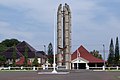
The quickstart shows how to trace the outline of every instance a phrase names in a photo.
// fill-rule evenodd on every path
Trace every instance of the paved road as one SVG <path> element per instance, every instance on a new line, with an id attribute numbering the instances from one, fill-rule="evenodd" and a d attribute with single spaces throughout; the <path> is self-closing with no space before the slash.
<path id="1" fill-rule="evenodd" d="M 71 73 L 64 75 L 38 75 L 37 72 L 0 72 L 0 80 L 120 80 L 120 72 L 100 72 L 86 71 L 72 71 Z"/>

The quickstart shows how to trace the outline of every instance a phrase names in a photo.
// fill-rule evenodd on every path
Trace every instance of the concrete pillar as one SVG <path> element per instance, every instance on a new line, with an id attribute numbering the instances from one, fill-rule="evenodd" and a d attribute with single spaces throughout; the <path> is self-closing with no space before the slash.
<path id="1" fill-rule="evenodd" d="M 58 66 L 62 66 L 62 51 L 58 48 L 62 48 L 62 4 L 60 4 L 58 8 L 57 15 L 57 55 L 58 53 L 57 57 L 58 56 L 57 60 Z"/>
<path id="2" fill-rule="evenodd" d="M 58 60 L 58 66 L 61 66 L 63 62 L 64 67 L 65 65 L 66 67 L 66 69 L 71 69 L 71 12 L 69 7 L 70 6 L 65 3 L 65 6 L 63 6 L 63 11 L 62 8 L 62 4 L 59 5 L 57 13 L 57 46 Z M 60 50 L 59 48 L 63 48 L 65 50 Z M 63 58 L 62 55 L 61 54 L 63 54 Z"/>
<path id="3" fill-rule="evenodd" d="M 67 69 L 70 69 L 71 56 L 71 52 L 70 45 L 71 47 L 70 42 L 70 34 L 69 30 L 70 32 L 69 28 L 70 30 L 69 23 L 69 17 L 68 8 L 65 6 L 67 5 L 66 3 L 64 7 L 63 5 L 63 47 L 66 47 L 65 51 L 63 53 L 65 54 L 64 58 L 65 62 L 65 64 L 67 67 Z"/>

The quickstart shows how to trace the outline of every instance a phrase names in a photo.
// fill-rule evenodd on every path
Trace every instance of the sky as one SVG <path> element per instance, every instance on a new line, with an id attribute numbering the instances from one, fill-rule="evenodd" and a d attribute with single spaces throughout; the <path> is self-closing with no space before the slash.
<path id="1" fill-rule="evenodd" d="M 105 47 L 106 56 L 108 56 L 109 50 L 109 46 L 111 38 L 113 38 L 115 45 L 115 42 L 117 35 L 120 39 L 120 9 L 119 11 L 120 5 L 120 0 L 0 0 L 0 42 L 6 39 L 16 38 L 17 39 L 21 41 L 25 41 L 27 42 L 36 49 L 39 50 L 44 50 L 44 45 L 46 45 L 46 48 L 51 41 L 53 44 L 54 36 L 54 25 L 56 28 L 57 7 L 58 9 L 59 4 L 63 4 L 67 3 L 69 5 L 72 12 L 72 52 L 73 52 L 81 45 L 83 45 L 88 51 L 97 50 L 102 54 L 103 54 L 103 45 L 104 43 Z"/>

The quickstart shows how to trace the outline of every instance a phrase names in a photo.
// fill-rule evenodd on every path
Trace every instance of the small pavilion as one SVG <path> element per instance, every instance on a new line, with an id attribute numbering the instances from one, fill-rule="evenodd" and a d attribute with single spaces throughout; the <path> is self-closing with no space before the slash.
<path id="1" fill-rule="evenodd" d="M 89 69 L 89 67 L 102 67 L 104 64 L 104 60 L 100 59 L 95 57 L 90 53 L 81 45 L 77 50 L 76 49 L 74 53 L 73 51 L 73 54 L 71 56 L 71 68 L 74 69 Z"/>

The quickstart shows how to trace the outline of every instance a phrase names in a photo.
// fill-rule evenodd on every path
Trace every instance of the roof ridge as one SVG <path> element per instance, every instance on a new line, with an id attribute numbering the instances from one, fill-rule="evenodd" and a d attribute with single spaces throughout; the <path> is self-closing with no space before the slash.
<path id="1" fill-rule="evenodd" d="M 91 54 L 90 53 L 87 49 L 86 51 L 86 47 L 85 49 L 81 44 L 81 48 L 83 48 L 87 53 L 88 54 L 95 58 L 100 59 L 96 57 Z M 101 58 L 100 60 L 102 60 Z M 79 52 L 80 52 L 80 51 L 79 50 Z"/>
<path id="2" fill-rule="evenodd" d="M 31 51 L 36 51 L 34 52 L 38 51 L 25 41 L 23 41 L 17 45 L 18 48 L 21 44 L 25 44 L 25 46 L 29 48 Z"/>
<path id="3" fill-rule="evenodd" d="M 30 49 L 31 50 L 32 49 L 36 51 L 38 50 L 35 49 L 30 45 L 28 43 L 24 41 L 26 44 Z"/>
<path id="4" fill-rule="evenodd" d="M 16 47 L 15 48 L 19 55 L 23 57 L 22 53 L 20 53 Z"/>

